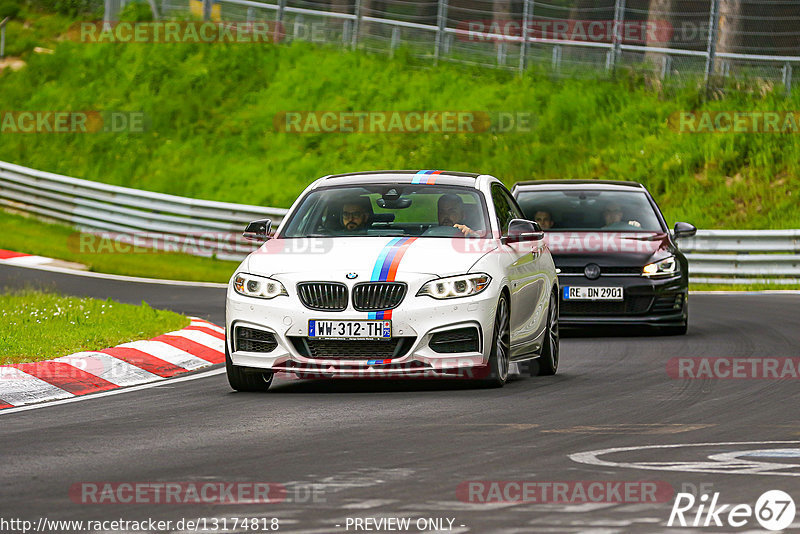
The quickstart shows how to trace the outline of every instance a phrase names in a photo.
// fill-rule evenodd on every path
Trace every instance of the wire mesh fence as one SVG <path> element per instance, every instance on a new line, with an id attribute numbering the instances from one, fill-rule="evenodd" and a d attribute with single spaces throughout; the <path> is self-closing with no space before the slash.
<path id="1" fill-rule="evenodd" d="M 543 66 L 558 75 L 573 76 L 612 72 L 621 67 L 635 67 L 651 72 L 665 83 L 692 80 L 756 79 L 784 85 L 789 92 L 796 78 L 792 72 L 800 68 L 800 2 L 794 0 L 341 0 L 160 0 L 160 16 L 199 16 L 207 20 L 274 23 L 277 37 L 284 41 L 305 40 L 392 54 L 401 47 L 413 55 L 433 62 L 446 61 L 523 71 L 533 65 Z M 127 0 L 106 0 L 106 20 L 113 20 L 119 3 Z"/>

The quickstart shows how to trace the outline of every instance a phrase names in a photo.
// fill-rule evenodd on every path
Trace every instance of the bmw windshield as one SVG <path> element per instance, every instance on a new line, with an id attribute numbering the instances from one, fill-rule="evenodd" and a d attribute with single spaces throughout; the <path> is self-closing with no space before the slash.
<path id="1" fill-rule="evenodd" d="M 327 187 L 315 190 L 303 197 L 278 237 L 285 238 L 375 236 L 380 237 L 409 236 L 436 237 L 482 237 L 489 234 L 487 210 L 481 194 L 473 188 L 457 186 L 437 186 L 410 184 L 365 184 L 354 186 Z"/>
<path id="2" fill-rule="evenodd" d="M 589 231 L 664 232 L 660 219 L 646 194 L 642 192 L 587 190 L 570 190 L 559 191 L 541 190 L 520 192 L 517 199 L 527 218 L 538 221 L 543 229 L 551 231 Z"/>

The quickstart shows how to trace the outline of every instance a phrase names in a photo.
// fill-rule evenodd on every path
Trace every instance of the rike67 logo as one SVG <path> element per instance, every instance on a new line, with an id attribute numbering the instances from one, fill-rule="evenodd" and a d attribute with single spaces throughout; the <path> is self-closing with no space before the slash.
<path id="1" fill-rule="evenodd" d="M 703 494 L 697 499 L 692 493 L 678 493 L 674 502 L 667 526 L 696 527 L 733 527 L 738 528 L 752 525 L 753 517 L 762 528 L 772 531 L 779 531 L 785 529 L 794 522 L 796 511 L 795 504 L 791 496 L 782 490 L 768 490 L 760 496 L 753 507 L 748 504 L 718 504 L 720 492 L 715 492 L 711 498 L 710 503 L 708 494 Z M 697 505 L 696 511 L 692 510 Z"/>

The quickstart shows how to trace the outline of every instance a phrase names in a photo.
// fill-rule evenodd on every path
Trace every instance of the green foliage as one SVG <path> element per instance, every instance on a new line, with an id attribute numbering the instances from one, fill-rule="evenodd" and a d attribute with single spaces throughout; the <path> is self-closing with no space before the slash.
<path id="1" fill-rule="evenodd" d="M 29 4 L 36 10 L 51 13 L 56 13 L 64 16 L 75 17 L 82 16 L 80 17 L 102 18 L 103 8 L 103 0 L 28 0 Z"/>
<path id="2" fill-rule="evenodd" d="M 12 19 L 16 18 L 19 14 L 20 10 L 20 6 L 18 2 L 14 0 L 6 0 L 4 1 L 0 1 L 0 22 L 7 17 Z"/>
<path id="3" fill-rule="evenodd" d="M 127 4 L 122 11 L 119 17 L 120 21 L 139 22 L 147 22 L 153 20 L 153 15 L 151 7 L 147 2 L 134 1 Z"/>
<path id="4" fill-rule="evenodd" d="M 325 174 L 370 169 L 400 168 L 475 171 L 494 174 L 510 185 L 519 180 L 539 178 L 595 178 L 636 180 L 645 183 L 654 193 L 669 221 L 686 220 L 704 228 L 800 228 L 800 211 L 796 199 L 800 146 L 795 135 L 765 134 L 681 134 L 669 128 L 670 115 L 684 110 L 800 110 L 800 93 L 788 98 L 774 92 L 736 93 L 706 102 L 700 89 L 662 90 L 645 85 L 637 74 L 619 76 L 618 81 L 554 80 L 533 70 L 521 78 L 507 72 L 450 65 L 423 69 L 402 50 L 394 59 L 298 43 L 277 46 L 261 44 L 84 44 L 63 42 L 53 55 L 35 55 L 23 71 L 0 74 L 0 109 L 105 110 L 140 110 L 148 116 L 147 132 L 2 136 L 0 158 L 32 167 L 115 184 L 187 196 L 235 202 L 287 207 L 310 181 Z M 536 118 L 531 131 L 468 133 L 366 134 L 276 133 L 272 121 L 281 111 L 447 110 L 531 113 Z"/>

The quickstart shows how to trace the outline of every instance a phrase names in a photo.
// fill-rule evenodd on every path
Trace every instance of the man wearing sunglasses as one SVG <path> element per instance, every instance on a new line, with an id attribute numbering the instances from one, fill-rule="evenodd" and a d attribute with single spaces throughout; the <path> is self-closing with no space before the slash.
<path id="1" fill-rule="evenodd" d="M 371 205 L 369 198 L 363 197 L 357 197 L 345 201 L 342 205 L 341 219 L 342 227 L 348 232 L 358 233 L 365 232 L 371 221 L 373 211 Z"/>

